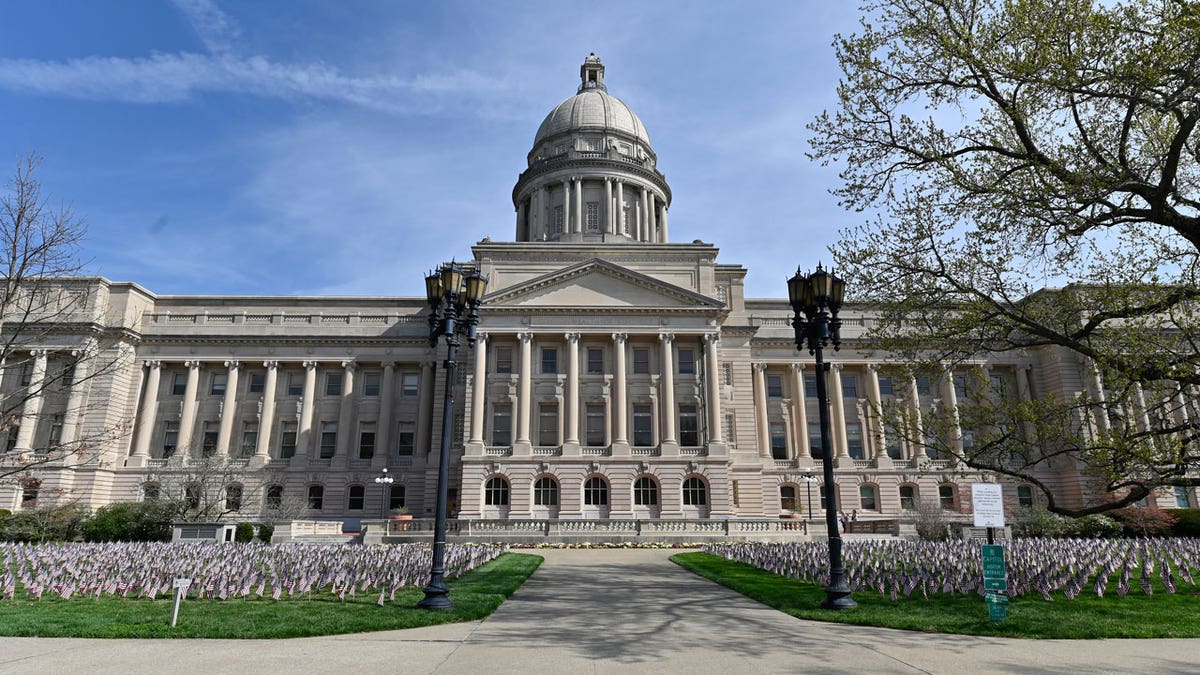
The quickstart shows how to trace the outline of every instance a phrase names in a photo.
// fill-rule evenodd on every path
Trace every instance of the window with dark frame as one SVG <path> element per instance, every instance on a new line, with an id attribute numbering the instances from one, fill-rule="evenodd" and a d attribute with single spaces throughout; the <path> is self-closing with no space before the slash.
<path id="1" fill-rule="evenodd" d="M 171 394 L 174 396 L 182 396 L 186 394 L 187 373 L 174 373 L 172 380 L 172 385 Z"/>
<path id="2" fill-rule="evenodd" d="M 587 403 L 585 411 L 585 445 L 594 447 L 603 446 L 605 443 L 605 403 Z"/>
<path id="3" fill-rule="evenodd" d="M 558 482 L 554 478 L 547 476 L 542 476 L 536 482 L 534 486 L 534 505 L 537 506 L 549 507 L 558 506 L 559 500 L 558 494 L 559 490 Z"/>
<path id="4" fill-rule="evenodd" d="M 698 406 L 693 403 L 683 403 L 678 405 L 679 425 L 679 442 L 681 446 L 690 447 L 700 446 L 699 427 Z"/>
<path id="5" fill-rule="evenodd" d="M 511 374 L 513 371 L 513 366 L 512 349 L 507 347 L 496 347 L 496 368 L 495 372 L 498 374 Z"/>
<path id="6" fill-rule="evenodd" d="M 917 493 L 915 487 L 911 485 L 903 485 L 899 487 L 900 499 L 900 503 L 901 509 L 910 511 L 916 509 L 917 501 Z"/>
<path id="7" fill-rule="evenodd" d="M 406 506 L 406 491 L 405 486 L 398 484 L 393 484 L 390 488 L 388 494 L 388 510 L 394 510 Z"/>
<path id="8" fill-rule="evenodd" d="M 493 404 L 492 429 L 492 445 L 501 447 L 510 446 L 512 443 L 512 405 L 506 404 Z"/>
<path id="9" fill-rule="evenodd" d="M 320 445 L 319 450 L 321 459 L 330 459 L 334 457 L 336 453 L 337 444 L 338 422 L 322 422 L 320 428 Z"/>
<path id="10" fill-rule="evenodd" d="M 860 502 L 862 510 L 877 510 L 878 508 L 876 488 L 872 485 L 860 485 Z"/>
<path id="11" fill-rule="evenodd" d="M 259 372 L 253 372 L 249 374 L 248 380 L 247 391 L 249 394 L 264 393 L 266 376 L 265 373 Z"/>
<path id="12" fill-rule="evenodd" d="M 179 426 L 179 422 L 175 421 L 167 421 L 164 425 L 164 430 L 162 450 L 162 459 L 170 459 L 175 453 L 178 446 Z"/>
<path id="13" fill-rule="evenodd" d="M 308 508 L 311 510 L 323 510 L 324 488 L 320 485 L 313 485 L 308 487 L 307 501 L 308 499 Z"/>
<path id="14" fill-rule="evenodd" d="M 363 384 L 363 395 L 367 397 L 376 397 L 380 396 L 381 390 L 381 373 L 374 371 L 364 373 Z"/>
<path id="15" fill-rule="evenodd" d="M 226 373 L 213 373 L 210 386 L 210 395 L 224 395 L 226 390 L 227 382 L 228 377 Z"/>
<path id="16" fill-rule="evenodd" d="M 955 507 L 955 490 L 953 486 L 949 485 L 940 485 L 938 489 L 941 508 L 947 510 L 953 510 Z"/>
<path id="17" fill-rule="evenodd" d="M 541 351 L 541 374 L 558 374 L 558 352 L 557 348 L 544 347 Z"/>
<path id="18" fill-rule="evenodd" d="M 365 501 L 365 489 L 363 485 L 352 485 L 348 487 L 347 510 L 354 511 L 360 511 L 364 509 Z"/>
<path id="19" fill-rule="evenodd" d="M 281 423 L 280 444 L 280 459 L 288 459 L 294 457 L 297 445 L 298 423 L 293 421 L 285 421 Z"/>
<path id="20" fill-rule="evenodd" d="M 689 348 L 680 348 L 678 351 L 678 373 L 682 375 L 695 374 L 695 353 L 693 349 Z"/>
<path id="21" fill-rule="evenodd" d="M 538 445 L 543 447 L 558 446 L 558 407 L 557 403 L 539 403 L 538 408 Z"/>
<path id="22" fill-rule="evenodd" d="M 419 375 L 416 373 L 404 373 L 401 377 L 401 392 L 402 396 L 409 397 L 417 396 L 419 387 Z"/>
<path id="23" fill-rule="evenodd" d="M 599 476 L 593 476 L 585 482 L 583 493 L 584 499 L 584 504 L 590 506 L 604 506 L 608 505 L 608 482 Z"/>
<path id="24" fill-rule="evenodd" d="M 784 394 L 783 389 L 782 376 L 775 374 L 766 374 L 767 397 L 772 398 L 782 398 Z"/>
<path id="25" fill-rule="evenodd" d="M 769 433 L 772 458 L 776 460 L 787 460 L 787 455 L 786 432 L 785 425 L 781 422 L 771 422 L 769 425 Z"/>
<path id="26" fill-rule="evenodd" d="M 632 350 L 633 360 L 633 374 L 637 375 L 650 374 L 649 350 L 644 348 L 635 348 Z"/>
<path id="27" fill-rule="evenodd" d="M 376 422 L 364 422 L 360 424 L 359 450 L 358 455 L 359 459 L 369 459 L 373 458 L 375 454 L 376 434 Z"/>
<path id="28" fill-rule="evenodd" d="M 700 477 L 693 476 L 684 481 L 683 488 L 683 505 L 700 507 L 707 505 L 707 487 L 704 481 Z"/>
<path id="29" fill-rule="evenodd" d="M 325 396 L 342 396 L 343 373 L 339 371 L 326 372 L 325 389 Z"/>
<path id="30" fill-rule="evenodd" d="M 651 404 L 645 403 L 638 403 L 633 405 L 633 442 L 634 446 L 643 447 L 648 447 L 653 445 L 653 429 L 652 408 Z"/>
<path id="31" fill-rule="evenodd" d="M 600 375 L 604 374 L 604 349 L 591 347 L 587 349 L 587 373 L 591 375 Z"/>
<path id="32" fill-rule="evenodd" d="M 641 476 L 636 481 L 634 487 L 634 504 L 640 506 L 657 506 L 659 503 L 659 488 L 657 482 L 652 478 L 648 476 Z"/>
<path id="33" fill-rule="evenodd" d="M 488 506 L 509 506 L 509 483 L 505 478 L 498 476 L 494 476 L 487 481 L 485 486 L 484 495 L 485 499 L 484 503 Z"/>

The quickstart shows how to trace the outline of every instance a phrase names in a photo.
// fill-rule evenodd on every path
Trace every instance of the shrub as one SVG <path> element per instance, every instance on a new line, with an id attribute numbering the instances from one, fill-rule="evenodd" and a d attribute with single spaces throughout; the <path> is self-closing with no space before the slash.
<path id="1" fill-rule="evenodd" d="M 169 541 L 171 537 L 171 521 L 174 514 L 174 507 L 170 503 L 151 500 L 143 502 L 119 502 L 102 507 L 83 525 L 83 536 L 86 541 L 96 542 L 113 541 Z"/>
<path id="2" fill-rule="evenodd" d="M 1067 532 L 1069 520 L 1059 515 L 1052 513 L 1042 506 L 1019 507 L 1014 514 L 1014 536 L 1031 537 L 1061 537 Z"/>
<path id="3" fill-rule="evenodd" d="M 1191 508 L 1189 509 L 1170 509 L 1166 511 L 1177 519 L 1172 529 L 1172 534 L 1176 536 L 1187 537 L 1200 537 L 1200 509 Z"/>
<path id="4" fill-rule="evenodd" d="M 253 523 L 245 522 L 241 522 L 237 524 L 235 531 L 235 541 L 240 542 L 249 542 L 253 540 L 255 531 Z"/>
<path id="5" fill-rule="evenodd" d="M 1084 538 L 1106 538 L 1118 536 L 1122 531 L 1122 525 L 1114 519 L 1101 514 L 1093 514 L 1066 522 L 1065 536 Z"/>
<path id="6" fill-rule="evenodd" d="M 920 539 L 927 541 L 941 541 L 947 539 L 950 535 L 949 527 L 950 523 L 945 511 L 937 500 L 921 500 L 917 505 L 915 516 L 915 529 Z"/>
<path id="7" fill-rule="evenodd" d="M 42 542 L 57 541 L 69 541 L 78 538 L 81 527 L 86 517 L 86 511 L 80 507 L 71 505 L 47 507 L 25 510 L 14 513 L 6 511 L 0 514 L 0 541 Z"/>
<path id="8" fill-rule="evenodd" d="M 1112 512 L 1114 517 L 1121 523 L 1125 536 L 1161 536 L 1169 533 L 1176 521 L 1175 517 L 1165 511 L 1156 508 L 1136 507 L 1126 507 Z"/>
<path id="9" fill-rule="evenodd" d="M 274 524 L 268 523 L 262 523 L 258 525 L 257 538 L 266 543 L 270 543 L 275 528 Z"/>

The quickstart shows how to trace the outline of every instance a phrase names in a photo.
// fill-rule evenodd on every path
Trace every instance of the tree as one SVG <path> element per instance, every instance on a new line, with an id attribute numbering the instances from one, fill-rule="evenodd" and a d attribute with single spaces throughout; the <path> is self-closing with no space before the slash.
<path id="1" fill-rule="evenodd" d="M 143 488 L 147 500 L 170 505 L 170 516 L 173 521 L 196 522 L 221 522 L 229 516 L 250 517 L 257 520 L 274 521 L 291 520 L 303 514 L 307 508 L 307 501 L 297 495 L 288 495 L 282 489 L 277 493 L 271 493 L 272 487 L 280 487 L 286 482 L 283 476 L 273 472 L 247 471 L 244 461 L 220 456 L 187 457 L 180 455 L 170 459 L 167 464 L 148 476 Z"/>
<path id="2" fill-rule="evenodd" d="M 79 248 L 87 230 L 84 221 L 68 206 L 53 206 L 36 177 L 42 160 L 32 153 L 20 159 L 0 198 L 0 370 L 0 431 L 8 444 L 0 449 L 0 481 L 28 485 L 42 467 L 73 457 L 86 462 L 104 441 L 127 432 L 127 425 L 115 424 L 102 428 L 82 428 L 80 421 L 86 405 L 84 397 L 70 393 L 86 391 L 88 381 L 109 374 L 128 345 L 106 333 L 89 312 L 95 309 L 91 280 L 79 278 L 84 265 Z"/>
<path id="3" fill-rule="evenodd" d="M 851 292 L 879 310 L 870 338 L 874 346 L 900 354 L 914 372 L 943 376 L 946 366 L 1034 351 L 1053 353 L 1093 385 L 1070 401 L 1034 392 L 993 387 L 981 374 L 973 402 L 935 412 L 926 422 L 942 432 L 955 420 L 974 433 L 966 445 L 949 433 L 936 433 L 937 452 L 955 456 L 967 467 L 998 472 L 1040 487 L 1051 511 L 1077 516 L 1129 505 L 1166 486 L 1197 485 L 1199 418 L 1194 399 L 1199 382 L 1200 147 L 1195 130 L 1200 118 L 1200 3 L 1190 0 L 1132 0 L 1100 3 L 1087 0 L 885 0 L 865 5 L 861 33 L 836 37 L 834 47 L 845 76 L 838 87 L 839 107 L 811 123 L 813 158 L 842 164 L 841 185 L 834 191 L 845 207 L 874 215 L 846 233 L 834 252 Z M 1068 466 L 1088 480 L 1083 501 L 1069 506 L 1048 477 Z"/>

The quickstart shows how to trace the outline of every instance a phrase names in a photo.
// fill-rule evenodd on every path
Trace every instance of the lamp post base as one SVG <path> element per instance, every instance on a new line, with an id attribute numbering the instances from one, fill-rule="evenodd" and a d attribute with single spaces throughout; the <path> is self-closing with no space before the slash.
<path id="1" fill-rule="evenodd" d="M 440 577 L 431 581 L 424 589 L 425 597 L 417 604 L 418 608 L 437 611 L 444 611 L 453 609 L 453 603 L 449 598 L 449 589 Z"/>
<path id="2" fill-rule="evenodd" d="M 825 587 L 826 598 L 820 605 L 822 609 L 841 610 L 853 609 L 859 605 L 850 597 L 851 591 L 843 580 L 839 583 Z"/>

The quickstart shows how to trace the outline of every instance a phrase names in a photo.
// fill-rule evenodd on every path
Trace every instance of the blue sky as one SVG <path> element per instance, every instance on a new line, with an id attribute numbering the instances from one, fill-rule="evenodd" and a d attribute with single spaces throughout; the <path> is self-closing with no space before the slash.
<path id="1" fill-rule="evenodd" d="M 781 297 L 795 265 L 814 266 L 842 228 L 857 224 L 862 216 L 843 212 L 826 190 L 837 181 L 836 170 L 807 160 L 807 122 L 834 104 L 838 73 L 830 44 L 834 34 L 857 29 L 854 3 L 789 1 L 751 3 L 673 2 L 538 3 L 482 2 L 134 0 L 3 2 L 0 6 L 0 174 L 8 178 L 18 157 L 33 150 L 45 157 L 40 179 L 54 199 L 70 203 L 87 220 L 89 272 L 141 284 L 157 294 L 421 295 L 423 271 L 453 257 L 468 258 L 470 244 L 486 237 L 511 242 L 515 231 L 511 192 L 540 121 L 556 104 L 576 91 L 580 61 L 592 50 L 603 59 L 609 92 L 627 102 L 645 123 L 673 194 L 671 240 L 712 242 L 721 248 L 720 261 L 749 267 L 748 296 Z"/>

